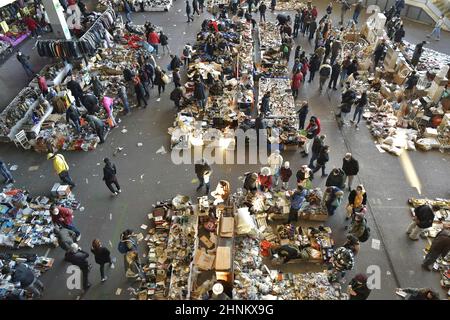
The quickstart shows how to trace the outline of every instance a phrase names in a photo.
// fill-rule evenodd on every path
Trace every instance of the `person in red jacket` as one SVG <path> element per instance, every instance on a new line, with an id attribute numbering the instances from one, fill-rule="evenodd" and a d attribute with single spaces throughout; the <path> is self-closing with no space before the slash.
<path id="1" fill-rule="evenodd" d="M 74 231 L 77 237 L 77 241 L 79 241 L 81 237 L 80 235 L 80 231 L 73 225 L 73 212 L 71 209 L 60 206 L 56 206 L 55 204 L 51 204 L 50 211 L 52 215 L 52 219 L 53 223 L 61 226 L 67 229 Z"/>
<path id="2" fill-rule="evenodd" d="M 25 17 L 23 21 L 27 26 L 32 35 L 32 37 L 40 37 L 39 30 L 39 26 L 37 22 L 32 18 L 27 16 L 28 17 Z"/>
<path id="3" fill-rule="evenodd" d="M 148 42 L 155 50 L 155 52 L 158 56 L 158 47 L 160 42 L 160 38 L 157 32 L 153 29 L 151 29 L 151 31 L 148 36 Z"/>
<path id="4" fill-rule="evenodd" d="M 314 19 L 316 19 L 318 15 L 318 11 L 316 6 L 314 6 L 311 12 L 312 15 Z"/>
<path id="5" fill-rule="evenodd" d="M 301 71 L 299 70 L 298 69 L 294 75 L 293 74 L 292 80 L 292 84 L 291 86 L 294 99 L 298 99 L 297 98 L 299 94 L 299 90 L 301 86 L 301 82 L 303 81 L 303 75 Z"/>
<path id="6" fill-rule="evenodd" d="M 273 181 L 271 171 L 269 167 L 263 167 L 261 170 L 260 174 L 258 176 L 258 183 L 260 187 L 260 190 L 266 192 L 271 190 Z"/>

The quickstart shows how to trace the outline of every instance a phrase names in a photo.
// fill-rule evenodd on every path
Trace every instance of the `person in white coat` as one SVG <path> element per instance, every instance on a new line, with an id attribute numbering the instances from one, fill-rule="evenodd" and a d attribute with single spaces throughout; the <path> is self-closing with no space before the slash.
<path id="1" fill-rule="evenodd" d="M 280 150 L 276 150 L 269 156 L 268 160 L 268 164 L 270 167 L 274 178 L 275 186 L 278 186 L 278 182 L 280 175 L 280 170 L 283 164 L 283 158 L 280 154 Z"/>

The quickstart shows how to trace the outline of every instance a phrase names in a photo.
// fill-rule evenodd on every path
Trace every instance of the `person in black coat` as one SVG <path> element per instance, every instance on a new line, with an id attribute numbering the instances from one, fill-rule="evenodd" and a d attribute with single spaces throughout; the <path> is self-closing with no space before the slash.
<path id="1" fill-rule="evenodd" d="M 371 292 L 367 285 L 367 276 L 363 274 L 357 274 L 350 282 L 348 288 L 349 300 L 367 300 Z"/>
<path id="2" fill-rule="evenodd" d="M 400 43 L 405 36 L 405 31 L 403 27 L 403 24 L 402 24 L 399 29 L 395 32 L 394 37 L 394 42 L 396 43 Z"/>
<path id="3" fill-rule="evenodd" d="M 358 68 L 358 63 L 356 59 L 354 59 L 351 64 L 347 67 L 347 76 L 349 76 L 357 72 Z"/>
<path id="4" fill-rule="evenodd" d="M 303 130 L 304 129 L 305 123 L 309 110 L 309 106 L 307 101 L 304 101 L 301 107 L 297 112 L 297 113 L 299 116 L 299 130 Z"/>
<path id="5" fill-rule="evenodd" d="M 79 133 L 81 132 L 81 128 L 80 117 L 81 117 L 80 113 L 76 107 L 72 104 L 71 104 L 66 111 L 66 122 L 70 123 L 70 119 L 71 120 L 77 132 Z"/>
<path id="6" fill-rule="evenodd" d="M 266 114 L 270 112 L 270 93 L 268 90 L 264 95 L 262 99 L 261 106 L 261 113 Z"/>
<path id="7" fill-rule="evenodd" d="M 88 260 L 89 254 L 81 249 L 75 242 L 71 247 L 71 250 L 67 251 L 65 255 L 65 260 L 68 262 L 72 263 L 74 265 L 79 267 L 82 272 L 83 278 L 83 289 L 86 290 L 91 286 L 88 279 L 89 271 L 89 264 Z"/>
<path id="8" fill-rule="evenodd" d="M 100 144 L 104 143 L 105 142 L 104 137 L 105 139 L 106 130 L 107 130 L 103 121 L 94 115 L 87 114 L 85 117 L 92 129 L 94 129 L 96 133 L 100 140 Z"/>
<path id="9" fill-rule="evenodd" d="M 326 164 L 329 160 L 329 146 L 326 145 L 322 147 L 322 148 L 317 159 L 316 167 L 313 170 L 311 175 L 311 179 L 314 179 L 313 174 L 319 170 L 320 169 L 322 169 L 322 177 L 325 177 L 329 175 L 325 173 L 326 165 Z"/>
<path id="10" fill-rule="evenodd" d="M 44 288 L 43 283 L 38 279 L 36 277 L 33 271 L 24 263 L 18 263 L 15 267 L 13 271 L 6 265 L 2 268 L 2 274 L 6 275 L 10 274 L 12 275 L 11 280 L 12 283 L 20 283 L 20 288 L 31 292 L 38 297 L 40 297 Z"/>
<path id="11" fill-rule="evenodd" d="M 123 71 L 124 80 L 127 81 L 127 82 L 132 80 L 135 75 L 133 71 L 128 68 L 125 68 Z"/>
<path id="12" fill-rule="evenodd" d="M 374 51 L 374 68 L 376 68 L 377 67 L 379 62 L 384 54 L 386 49 L 386 42 L 384 38 L 377 46 Z"/>
<path id="13" fill-rule="evenodd" d="M 116 176 L 117 172 L 117 170 L 115 164 L 111 163 L 109 159 L 110 158 L 104 158 L 104 161 L 105 165 L 103 169 L 103 181 L 104 179 L 106 185 L 113 195 L 117 195 L 122 192 Z M 117 190 L 113 189 L 113 184 L 116 186 Z"/>
<path id="14" fill-rule="evenodd" d="M 310 67 L 309 72 L 310 70 L 310 75 L 308 83 L 310 83 L 313 81 L 315 74 L 319 69 L 321 64 L 319 56 L 317 54 L 313 54 L 313 55 L 310 60 Z"/>
<path id="15" fill-rule="evenodd" d="M 75 98 L 76 104 L 79 108 L 81 105 L 81 100 L 84 94 L 82 89 L 80 85 L 75 79 L 76 78 L 72 76 L 70 81 L 67 83 L 67 87 L 71 92 L 72 96 Z"/>
<path id="16" fill-rule="evenodd" d="M 191 15 L 192 10 L 190 4 L 188 0 L 186 0 L 186 14 L 188 19 L 187 23 L 191 23 L 189 22 L 193 21 L 193 17 Z"/>
<path id="17" fill-rule="evenodd" d="M 181 78 L 179 70 L 179 68 L 175 68 L 172 73 L 173 82 L 175 87 L 181 87 Z"/>
<path id="18" fill-rule="evenodd" d="M 415 214 L 412 221 L 408 227 L 407 232 L 411 240 L 419 240 L 419 235 L 423 233 L 423 231 L 432 226 L 435 216 L 433 208 L 430 205 L 426 204 L 418 207 L 413 210 Z"/>
<path id="19" fill-rule="evenodd" d="M 100 265 L 101 282 L 107 281 L 107 277 L 105 275 L 104 269 L 104 265 L 108 263 L 109 264 L 111 269 L 115 268 L 114 264 L 111 258 L 110 252 L 107 248 L 102 246 L 102 244 L 99 239 L 94 239 L 92 243 L 91 252 L 93 253 L 95 258 L 95 262 Z"/>
<path id="20" fill-rule="evenodd" d="M 159 97 L 161 96 L 161 92 L 164 92 L 165 90 L 165 82 L 163 81 L 163 77 L 165 74 L 163 70 L 162 70 L 158 65 L 155 70 L 155 82 L 154 82 L 158 87 L 158 91 Z"/>
<path id="21" fill-rule="evenodd" d="M 422 42 L 416 45 L 414 51 L 412 58 L 411 63 L 413 66 L 417 66 L 417 65 L 424 50 L 423 47 L 426 43 L 427 45 L 427 41 L 422 41 Z"/>
<path id="22" fill-rule="evenodd" d="M 200 80 L 199 80 L 195 82 L 194 87 L 194 98 L 198 101 L 199 107 L 203 109 L 205 108 L 206 100 L 206 96 L 205 87 L 202 81 Z"/>
<path id="23" fill-rule="evenodd" d="M 341 71 L 341 66 L 339 62 L 337 61 L 336 60 L 332 67 L 332 71 L 328 87 L 329 88 L 333 87 L 333 90 L 337 90 L 336 86 L 338 81 L 339 76 Z"/>
<path id="24" fill-rule="evenodd" d="M 316 161 L 322 151 L 326 137 L 325 135 L 319 135 L 321 136 L 316 135 L 313 139 L 311 151 L 311 156 L 309 164 L 309 168 L 314 169 L 314 161 Z"/>
<path id="25" fill-rule="evenodd" d="M 92 87 L 94 94 L 97 98 L 101 98 L 103 96 L 104 90 L 102 83 L 100 81 L 97 76 L 94 76 L 92 79 Z"/>
<path id="26" fill-rule="evenodd" d="M 174 70 L 181 67 L 183 64 L 183 63 L 180 58 L 176 55 L 171 54 L 170 56 L 171 58 L 170 66 L 170 70 Z"/>
<path id="27" fill-rule="evenodd" d="M 345 174 L 343 170 L 339 168 L 334 168 L 330 173 L 326 181 L 326 186 L 328 187 L 333 186 L 337 187 L 342 190 L 344 189 L 345 185 Z"/>
<path id="28" fill-rule="evenodd" d="M 180 104 L 181 100 L 184 96 L 184 93 L 182 88 L 180 87 L 182 86 L 176 86 L 174 90 L 171 92 L 170 97 L 170 101 L 171 99 L 174 103 L 177 110 L 180 110 Z"/>
<path id="29" fill-rule="evenodd" d="M 144 87 L 141 82 L 140 78 L 137 76 L 135 77 L 134 77 L 133 81 L 136 97 L 138 105 L 138 107 L 141 107 L 141 101 L 145 102 L 144 103 L 144 108 L 148 107 L 147 106 L 147 102 L 145 98 L 145 91 Z"/>
<path id="30" fill-rule="evenodd" d="M 206 194 L 208 194 L 210 189 L 210 183 L 209 178 L 211 174 L 212 173 L 211 168 L 208 163 L 205 159 L 202 159 L 200 163 L 195 164 L 195 172 L 199 181 L 199 185 L 196 190 L 198 192 L 205 184 L 206 188 Z"/>
<path id="31" fill-rule="evenodd" d="M 309 25 L 309 34 L 308 41 L 310 42 L 314 37 L 315 33 L 317 29 L 317 23 L 315 18 L 314 17 Z"/>
<path id="32" fill-rule="evenodd" d="M 96 96 L 92 94 L 88 93 L 88 94 L 83 95 L 81 101 L 83 105 L 87 110 L 89 115 L 93 115 L 100 111 L 99 102 Z"/>
<path id="33" fill-rule="evenodd" d="M 353 157 L 351 153 L 347 153 L 343 159 L 343 163 L 342 168 L 346 176 L 346 180 L 348 180 L 348 190 L 351 191 L 351 188 L 354 177 L 358 174 L 359 170 L 359 162 L 355 159 Z"/>

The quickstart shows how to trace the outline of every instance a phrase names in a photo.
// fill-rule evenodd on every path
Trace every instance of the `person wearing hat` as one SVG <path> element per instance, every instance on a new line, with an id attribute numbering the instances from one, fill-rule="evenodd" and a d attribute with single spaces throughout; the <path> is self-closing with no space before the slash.
<path id="1" fill-rule="evenodd" d="M 278 186 L 278 182 L 280 175 L 280 170 L 283 164 L 283 158 L 281 155 L 279 150 L 277 149 L 269 156 L 268 161 L 268 165 L 270 165 L 270 167 L 272 174 L 274 178 L 275 186 Z"/>
<path id="2" fill-rule="evenodd" d="M 348 190 L 351 191 L 353 179 L 359 172 L 359 162 L 355 159 L 353 157 L 351 153 L 346 153 L 345 157 L 343 159 L 342 169 L 345 174 L 344 183 L 344 187 L 345 185 L 345 181 L 347 182 Z"/>
<path id="3" fill-rule="evenodd" d="M 74 265 L 79 267 L 82 272 L 83 280 L 83 289 L 86 290 L 91 286 L 88 279 L 89 271 L 90 268 L 88 260 L 89 254 L 81 249 L 76 243 L 73 243 L 70 250 L 66 252 L 65 256 L 65 260 L 68 262 L 72 263 Z"/>
<path id="4" fill-rule="evenodd" d="M 52 160 L 53 162 L 54 169 L 60 178 L 62 182 L 69 185 L 73 188 L 77 185 L 72 181 L 72 180 L 69 174 L 69 167 L 63 155 L 59 154 L 48 153 L 47 156 L 47 160 Z"/>
<path id="5" fill-rule="evenodd" d="M 26 263 L 18 262 L 15 266 L 14 271 L 7 265 L 3 266 L 1 273 L 5 275 L 12 275 L 10 282 L 13 283 L 19 283 L 21 289 L 32 292 L 36 296 L 40 298 L 44 289 L 43 283 L 38 279 L 33 271 Z"/>
<path id="6" fill-rule="evenodd" d="M 350 282 L 348 286 L 348 290 L 347 291 L 349 296 L 349 300 L 367 300 L 371 292 L 367 285 L 367 276 L 363 274 L 357 274 Z"/>
<path id="7" fill-rule="evenodd" d="M 245 174 L 245 178 L 243 188 L 248 192 L 250 192 L 255 193 L 258 189 L 258 174 L 254 172 L 250 172 Z"/>
<path id="8" fill-rule="evenodd" d="M 70 230 L 74 231 L 77 237 L 75 241 L 79 241 L 81 237 L 80 232 L 74 225 L 73 222 L 73 210 L 60 206 L 55 205 L 57 204 L 52 204 L 49 210 L 52 215 L 52 220 L 54 224 L 61 226 Z"/>
<path id="9" fill-rule="evenodd" d="M 354 218 L 352 222 L 351 223 L 349 230 L 349 234 L 350 234 L 359 239 L 362 237 L 367 227 L 367 222 L 363 215 L 364 215 L 363 211 L 354 214 Z"/>
<path id="10" fill-rule="evenodd" d="M 290 168 L 290 164 L 287 160 L 284 164 L 284 166 L 280 169 L 280 173 L 282 184 L 282 189 L 287 190 L 289 186 L 289 181 L 292 175 L 292 171 Z"/>
<path id="11" fill-rule="evenodd" d="M 325 187 L 336 187 L 342 190 L 344 189 L 345 185 L 345 174 L 342 169 L 338 168 L 333 168 L 330 173 L 326 181 Z"/>
<path id="12" fill-rule="evenodd" d="M 230 300 L 230 297 L 224 293 L 224 287 L 222 283 L 218 282 L 214 284 L 212 288 L 212 294 L 210 300 Z"/>
<path id="13" fill-rule="evenodd" d="M 117 196 L 120 192 L 121 194 L 121 189 L 116 176 L 117 170 L 115 164 L 111 163 L 110 159 L 108 158 L 104 158 L 104 161 L 105 165 L 103 169 L 103 180 L 108 188 L 111 192 L 112 194 Z M 114 189 L 113 184 L 115 185 L 117 190 Z"/>
<path id="14" fill-rule="evenodd" d="M 433 265 L 436 260 L 440 257 L 444 258 L 450 251 L 450 222 L 444 222 L 443 225 L 444 228 L 438 233 L 436 237 L 433 241 L 430 248 L 428 253 L 425 258 L 422 264 L 422 267 L 430 272 L 430 266 Z"/>
<path id="15" fill-rule="evenodd" d="M 260 172 L 258 176 L 258 183 L 261 191 L 266 192 L 270 191 L 272 187 L 273 179 L 271 171 L 272 170 L 268 167 L 263 167 Z"/>

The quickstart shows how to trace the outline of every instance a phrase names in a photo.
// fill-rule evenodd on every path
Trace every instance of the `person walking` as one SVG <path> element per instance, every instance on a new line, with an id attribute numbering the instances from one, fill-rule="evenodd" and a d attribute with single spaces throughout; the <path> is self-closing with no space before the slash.
<path id="1" fill-rule="evenodd" d="M 79 267 L 82 272 L 83 280 L 83 289 L 86 290 L 90 288 L 91 286 L 88 279 L 90 266 L 88 260 L 89 254 L 81 249 L 75 242 L 71 246 L 71 250 L 67 251 L 65 255 L 65 260 L 73 264 L 74 265 Z"/>
<path id="2" fill-rule="evenodd" d="M 157 32 L 152 28 L 149 34 L 148 33 L 148 37 L 147 41 L 154 49 L 157 56 L 159 54 L 159 50 L 160 38 Z"/>
<path id="3" fill-rule="evenodd" d="M 81 238 L 81 234 L 77 227 L 73 224 L 73 210 L 69 208 L 67 208 L 60 206 L 55 205 L 57 204 L 52 204 L 49 210 L 52 215 L 52 220 L 54 224 L 58 225 L 73 231 L 76 235 L 76 241 L 79 241 Z"/>
<path id="4" fill-rule="evenodd" d="M 266 18 L 265 13 L 266 15 L 267 6 L 264 1 L 260 4 L 258 11 L 259 9 L 260 17 L 260 21 L 261 23 L 264 19 L 264 22 L 266 22 Z"/>
<path id="5" fill-rule="evenodd" d="M 351 6 L 347 0 L 341 0 L 342 5 L 341 8 L 340 20 L 339 24 L 342 25 L 343 25 L 345 18 L 345 16 L 347 12 L 351 7 Z"/>
<path id="6" fill-rule="evenodd" d="M 195 164 L 195 172 L 199 181 L 199 185 L 196 190 L 198 192 L 204 185 L 206 188 L 206 194 L 209 194 L 210 188 L 210 179 L 212 172 L 211 168 L 206 159 L 202 159 L 199 163 Z"/>
<path id="7" fill-rule="evenodd" d="M 310 67 L 309 72 L 310 70 L 310 75 L 308 83 L 310 83 L 314 80 L 315 74 L 319 69 L 320 67 L 320 58 L 317 54 L 313 54 L 310 61 Z"/>
<path id="8" fill-rule="evenodd" d="M 43 283 L 38 279 L 33 271 L 26 263 L 22 262 L 18 262 L 15 266 L 13 272 L 8 265 L 3 266 L 2 273 L 6 275 L 11 274 L 11 278 L 10 282 L 15 284 L 18 283 L 21 289 L 31 292 L 36 298 L 40 298 L 44 289 Z"/>
<path id="9" fill-rule="evenodd" d="M 313 139 L 319 134 L 321 130 L 320 125 L 320 120 L 315 116 L 311 116 L 310 121 L 307 127 L 306 128 L 306 136 L 307 140 L 305 144 L 304 150 L 302 151 L 302 155 L 303 157 L 307 157 L 309 153 L 309 148 L 312 143 Z"/>
<path id="10" fill-rule="evenodd" d="M 326 182 L 325 186 L 329 187 L 334 186 L 342 190 L 345 188 L 345 174 L 343 170 L 339 168 L 334 168 L 330 173 L 326 181 Z"/>
<path id="11" fill-rule="evenodd" d="M 406 33 L 405 32 L 404 28 L 403 23 L 402 23 L 397 31 L 395 31 L 394 36 L 394 41 L 395 43 L 399 43 L 402 42 L 403 38 L 404 38 Z"/>
<path id="12" fill-rule="evenodd" d="M 145 91 L 140 79 L 139 76 L 135 76 L 133 79 L 133 83 L 135 91 L 138 107 L 139 109 L 141 106 L 141 101 L 143 102 L 144 106 L 144 108 L 147 108 L 147 101 L 145 97 Z"/>
<path id="13" fill-rule="evenodd" d="M 305 125 L 305 123 L 309 110 L 309 106 L 307 101 L 303 101 L 301 106 L 297 113 L 299 117 L 299 130 L 303 130 Z"/>
<path id="14" fill-rule="evenodd" d="M 1 159 L 0 162 L 0 172 L 2 176 L 3 176 L 5 180 L 4 182 L 6 185 L 11 183 L 15 183 L 15 181 L 11 173 L 4 162 Z"/>
<path id="15" fill-rule="evenodd" d="M 426 270 L 431 271 L 430 266 L 432 266 L 439 257 L 445 258 L 450 251 L 450 223 L 444 222 L 443 224 L 444 228 L 439 232 L 433 241 L 429 250 L 422 264 L 422 268 Z"/>
<path id="16" fill-rule="evenodd" d="M 441 16 L 436 23 L 431 33 L 425 37 L 431 38 L 430 37 L 434 36 L 436 41 L 438 41 L 440 40 L 440 36 L 442 25 L 444 24 L 445 16 L 446 15 L 441 15 Z"/>
<path id="17" fill-rule="evenodd" d="M 165 54 L 167 50 L 167 53 L 171 54 L 171 51 L 169 46 L 168 41 L 169 40 L 167 35 L 162 32 L 164 31 L 160 31 L 159 37 L 161 46 L 162 46 L 163 52 L 163 54 Z"/>
<path id="18" fill-rule="evenodd" d="M 171 54 L 170 56 L 171 60 L 169 64 L 170 70 L 174 70 L 181 67 L 183 64 L 183 62 L 181 60 L 177 55 Z"/>
<path id="19" fill-rule="evenodd" d="M 200 17 L 200 10 L 199 12 L 198 2 L 197 0 L 193 0 L 192 2 L 193 16 L 196 12 Z"/>
<path id="20" fill-rule="evenodd" d="M 90 127 L 94 130 L 97 135 L 99 139 L 99 143 L 102 144 L 105 142 L 105 137 L 107 129 L 104 122 L 96 116 L 92 115 L 86 115 L 85 117 Z"/>
<path id="21" fill-rule="evenodd" d="M 314 179 L 314 173 L 315 173 L 321 169 L 322 169 L 322 177 L 326 177 L 329 175 L 325 172 L 326 168 L 326 164 L 329 160 L 329 146 L 326 145 L 322 147 L 318 157 L 317 160 L 317 164 L 313 170 L 312 169 L 311 179 Z"/>
<path id="22" fill-rule="evenodd" d="M 354 158 L 353 157 L 351 153 L 346 153 L 346 154 L 343 159 L 342 169 L 345 174 L 345 180 L 343 180 L 347 182 L 348 191 L 352 191 L 352 183 L 354 179 L 354 178 L 359 172 L 359 162 Z"/>
<path id="23" fill-rule="evenodd" d="M 363 92 L 361 98 L 356 101 L 355 105 L 356 105 L 353 117 L 353 120 L 350 121 L 354 124 L 357 130 L 359 129 L 358 127 L 361 119 L 362 113 L 363 113 L 365 108 L 368 104 L 367 91 Z M 355 122 L 356 116 L 358 116 L 358 120 L 355 125 Z"/>
<path id="24" fill-rule="evenodd" d="M 124 10 L 126 17 L 127 22 L 132 22 L 131 15 L 132 10 L 131 7 L 130 2 L 129 4 L 128 0 L 123 0 L 123 4 Z"/>
<path id="25" fill-rule="evenodd" d="M 320 77 L 319 88 L 320 92 L 322 92 L 323 86 L 325 83 L 329 78 L 332 72 L 332 68 L 330 65 L 330 61 L 328 58 L 325 63 L 320 66 L 319 73 Z"/>
<path id="26" fill-rule="evenodd" d="M 379 62 L 385 53 L 386 49 L 386 41 L 387 40 L 383 39 L 381 41 L 376 47 L 374 51 L 374 69 L 378 66 Z"/>
<path id="27" fill-rule="evenodd" d="M 81 115 L 78 109 L 75 105 L 71 104 L 66 111 L 66 122 L 68 123 L 72 123 L 77 133 L 81 133 L 81 120 L 80 122 Z"/>
<path id="28" fill-rule="evenodd" d="M 367 300 L 371 292 L 367 285 L 367 276 L 363 274 L 360 273 L 355 276 L 350 282 L 348 286 L 347 292 L 349 297 L 349 300 Z"/>
<path id="29" fill-rule="evenodd" d="M 16 57 L 16 58 L 21 64 L 27 75 L 27 76 L 32 77 L 36 74 L 33 70 L 32 67 L 29 62 L 30 58 L 29 56 L 25 55 L 20 51 L 18 51 Z"/>
<path id="30" fill-rule="evenodd" d="M 103 169 L 103 180 L 108 188 L 111 192 L 112 194 L 116 196 L 120 193 L 122 192 L 116 176 L 117 172 L 117 170 L 115 164 L 111 163 L 110 159 L 108 158 L 104 158 L 104 161 L 105 165 Z M 117 190 L 114 189 L 113 184 L 114 184 Z"/>
<path id="31" fill-rule="evenodd" d="M 185 8 L 187 17 L 188 20 L 187 23 L 191 23 L 189 22 L 194 21 L 193 18 L 192 16 L 191 18 L 191 14 L 192 10 L 191 7 L 189 3 L 189 0 L 186 0 L 186 10 Z"/>
<path id="32" fill-rule="evenodd" d="M 395 15 L 401 16 L 400 15 L 401 11 L 404 9 L 405 5 L 405 0 L 396 0 L 394 5 L 395 9 Z"/>
<path id="33" fill-rule="evenodd" d="M 275 186 L 278 186 L 279 179 L 280 175 L 280 171 L 283 164 L 283 158 L 281 155 L 279 150 L 274 150 L 274 152 L 270 154 L 268 158 L 268 162 L 267 162 L 270 167 L 274 180 Z"/>
<path id="34" fill-rule="evenodd" d="M 326 209 L 327 207 L 327 212 L 329 216 L 335 215 L 334 214 L 336 209 L 341 205 L 344 194 L 344 192 L 340 189 L 339 188 L 334 186 L 330 186 L 325 189 L 324 196 L 324 201 Z"/>
<path id="35" fill-rule="evenodd" d="M 107 276 L 105 274 L 104 270 L 104 266 L 105 264 L 109 264 L 110 268 L 114 270 L 115 266 L 109 250 L 106 247 L 102 246 L 102 244 L 99 239 L 94 239 L 92 243 L 91 252 L 94 255 L 95 261 L 100 267 L 101 282 L 105 282 L 107 280 Z"/>
<path id="36" fill-rule="evenodd" d="M 277 1 L 275 0 L 271 0 L 271 11 L 274 12 L 277 4 Z"/>
<path id="37" fill-rule="evenodd" d="M 167 75 L 165 73 L 158 65 L 155 70 L 155 84 L 157 85 L 158 89 L 158 94 L 159 98 L 161 96 L 161 92 L 164 92 L 165 90 L 165 86 L 166 84 L 163 78 Z"/>
<path id="38" fill-rule="evenodd" d="M 326 137 L 326 135 L 316 135 L 313 139 L 311 151 L 312 153 L 311 158 L 309 164 L 309 168 L 314 169 L 314 161 L 316 161 L 317 160 L 322 149 L 323 148 Z"/>
<path id="39" fill-rule="evenodd" d="M 190 60 L 192 57 L 192 53 L 194 53 L 192 46 L 188 43 L 184 46 L 183 50 L 182 55 L 183 53 L 183 58 L 185 67 L 187 68 L 190 62 Z"/>
<path id="40" fill-rule="evenodd" d="M 291 87 L 294 99 L 294 100 L 298 98 L 299 92 L 303 79 L 303 75 L 301 71 L 302 70 L 296 70 L 296 71 L 292 78 L 292 83 Z"/>
<path id="41" fill-rule="evenodd" d="M 72 181 L 72 180 L 69 174 L 69 167 L 63 155 L 59 154 L 48 153 L 47 156 L 47 160 L 52 160 L 53 162 L 54 169 L 60 178 L 62 182 L 69 185 L 73 188 L 77 185 Z"/>
<path id="42" fill-rule="evenodd" d="M 341 72 L 341 63 L 340 65 L 339 61 L 335 61 L 332 67 L 332 70 L 330 79 L 328 87 L 329 89 L 333 88 L 333 90 L 337 90 L 336 86 Z"/>
<path id="43" fill-rule="evenodd" d="M 287 160 L 284 164 L 284 165 L 280 170 L 280 175 L 282 183 L 282 188 L 283 190 L 287 190 L 289 186 L 289 181 L 292 175 L 292 171 L 290 167 L 290 164 Z"/>
<path id="44" fill-rule="evenodd" d="M 414 209 L 414 215 L 413 220 L 408 227 L 406 232 L 411 240 L 419 240 L 419 235 L 423 234 L 424 231 L 429 228 L 433 225 L 434 218 L 435 216 L 434 212 L 433 207 L 427 204 L 424 204 Z"/>
<path id="45" fill-rule="evenodd" d="M 356 25 L 357 23 L 358 25 L 358 19 L 361 12 L 363 8 L 363 5 L 362 0 L 357 0 L 357 2 L 352 6 L 356 7 L 354 9 L 353 17 L 352 18 Z"/>
<path id="46" fill-rule="evenodd" d="M 175 68 L 172 73 L 172 77 L 175 88 L 180 87 L 181 87 L 181 79 L 180 72 L 179 68 Z"/>

